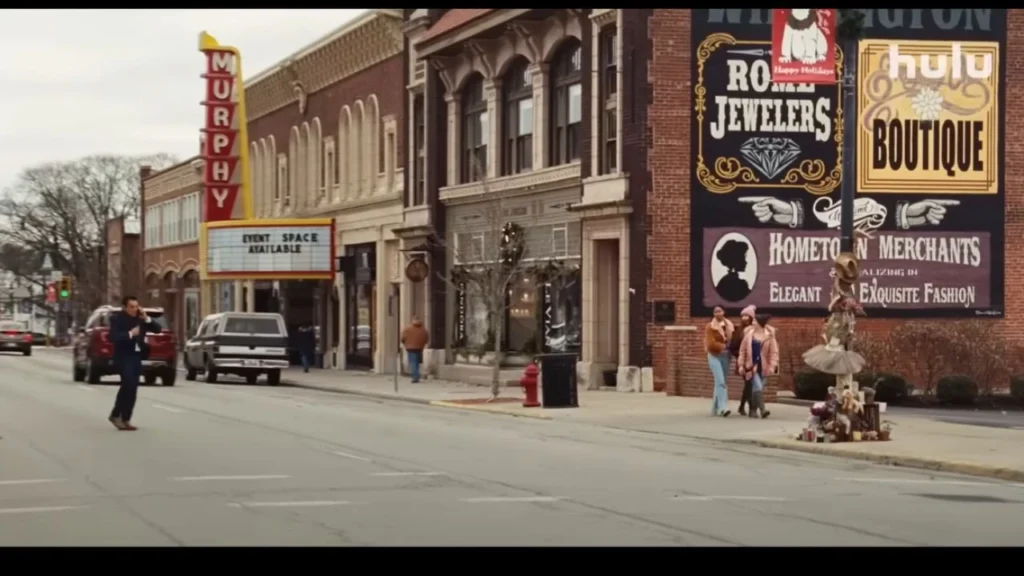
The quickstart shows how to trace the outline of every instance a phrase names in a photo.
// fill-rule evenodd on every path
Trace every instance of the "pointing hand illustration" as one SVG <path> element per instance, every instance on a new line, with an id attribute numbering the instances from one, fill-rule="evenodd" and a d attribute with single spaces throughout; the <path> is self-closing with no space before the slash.
<path id="1" fill-rule="evenodd" d="M 773 222 L 782 225 L 789 226 L 800 223 L 796 221 L 799 217 L 794 203 L 771 197 L 759 196 L 737 198 L 739 202 L 752 205 L 753 212 L 756 218 L 762 223 Z"/>
<path id="2" fill-rule="evenodd" d="M 939 225 L 944 218 L 948 207 L 956 206 L 960 204 L 960 200 L 946 199 L 927 199 L 906 205 L 904 216 L 907 227 L 917 227 L 929 224 L 933 226 Z"/>

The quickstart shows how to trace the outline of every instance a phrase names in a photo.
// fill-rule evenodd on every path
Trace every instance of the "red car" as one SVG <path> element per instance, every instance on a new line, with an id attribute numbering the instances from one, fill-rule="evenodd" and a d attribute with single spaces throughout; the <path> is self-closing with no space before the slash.
<path id="1" fill-rule="evenodd" d="M 113 361 L 113 344 L 110 339 L 109 319 L 111 315 L 121 312 L 121 306 L 101 306 L 92 313 L 85 325 L 77 334 L 73 346 L 73 379 L 77 382 L 86 381 L 92 384 L 100 383 L 101 377 L 118 373 Z M 174 386 L 177 372 L 178 349 L 175 335 L 169 328 L 162 308 L 143 307 L 144 312 L 163 329 L 159 334 L 146 334 L 146 340 L 150 347 L 149 358 L 143 361 L 143 378 L 146 385 L 154 385 L 158 376 L 164 386 Z"/>

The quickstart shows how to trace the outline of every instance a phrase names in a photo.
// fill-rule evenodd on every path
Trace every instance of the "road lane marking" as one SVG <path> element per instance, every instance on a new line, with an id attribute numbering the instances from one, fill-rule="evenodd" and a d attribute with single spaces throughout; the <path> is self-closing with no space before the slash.
<path id="1" fill-rule="evenodd" d="M 7 514 L 18 514 L 33 513 L 52 512 L 67 511 L 87 508 L 89 506 L 56 506 L 52 507 L 39 507 L 17 508 L 0 509 L 0 515 Z"/>
<path id="2" fill-rule="evenodd" d="M 367 462 L 373 461 L 369 458 L 343 452 L 337 451 L 333 451 L 332 454 L 342 457 L 355 460 Z"/>
<path id="3" fill-rule="evenodd" d="M 539 502 L 554 502 L 562 500 L 563 498 L 547 496 L 530 496 L 528 497 L 486 497 L 462 499 L 463 502 L 470 503 L 516 503 L 520 502 L 524 503 Z"/>
<path id="4" fill-rule="evenodd" d="M 196 476 L 174 477 L 170 480 L 183 482 L 190 481 L 220 481 L 243 480 L 271 480 L 288 479 L 292 477 L 288 475 L 235 475 L 231 476 Z"/>
<path id="5" fill-rule="evenodd" d="M 160 404 L 152 404 L 152 407 L 158 409 L 173 413 L 182 413 L 183 410 L 167 406 Z"/>
<path id="6" fill-rule="evenodd" d="M 865 483 L 912 484 L 956 485 L 963 486 L 994 487 L 1003 487 L 1024 488 L 1024 484 L 1018 483 L 983 482 L 971 481 L 939 480 L 887 478 L 869 478 L 847 477 L 838 477 L 834 480 Z"/>
<path id="7" fill-rule="evenodd" d="M 672 500 L 695 501 L 720 501 L 724 500 L 737 501 L 752 501 L 775 502 L 781 502 L 788 501 L 788 499 L 779 497 L 751 496 L 673 496 Z"/>
<path id="8" fill-rule="evenodd" d="M 354 503 L 347 501 L 282 501 L 280 502 L 256 502 L 234 503 L 229 503 L 226 505 L 230 507 L 241 508 L 270 507 L 318 507 L 337 506 L 350 505 Z"/>
<path id="9" fill-rule="evenodd" d="M 397 477 L 420 476 L 445 476 L 446 474 L 439 472 L 384 472 L 382 473 L 373 473 L 372 476 L 385 477 Z"/>
<path id="10" fill-rule="evenodd" d="M 37 484 L 44 484 L 62 482 L 66 480 L 62 478 L 53 478 L 51 479 L 34 479 L 12 480 L 0 480 L 0 486 L 32 485 Z"/>
<path id="11" fill-rule="evenodd" d="M 78 388 L 91 392 L 95 391 L 95 389 L 89 386 L 83 385 L 78 385 Z"/>

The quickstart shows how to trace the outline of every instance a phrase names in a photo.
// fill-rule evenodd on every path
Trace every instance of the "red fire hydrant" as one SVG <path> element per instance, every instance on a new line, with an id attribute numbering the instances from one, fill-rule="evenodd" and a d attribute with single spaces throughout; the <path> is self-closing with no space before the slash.
<path id="1" fill-rule="evenodd" d="M 523 403 L 523 407 L 540 407 L 541 405 L 538 399 L 538 381 L 539 371 L 535 361 L 532 361 L 525 369 L 520 381 L 520 384 L 524 392 L 525 396 Z"/>

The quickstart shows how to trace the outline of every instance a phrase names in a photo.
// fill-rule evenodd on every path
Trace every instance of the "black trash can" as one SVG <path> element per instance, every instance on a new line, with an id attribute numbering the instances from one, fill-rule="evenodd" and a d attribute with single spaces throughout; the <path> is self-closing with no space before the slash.
<path id="1" fill-rule="evenodd" d="M 542 404 L 544 408 L 578 408 L 577 379 L 576 366 L 578 357 L 575 353 L 553 353 L 540 355 L 542 386 Z"/>

